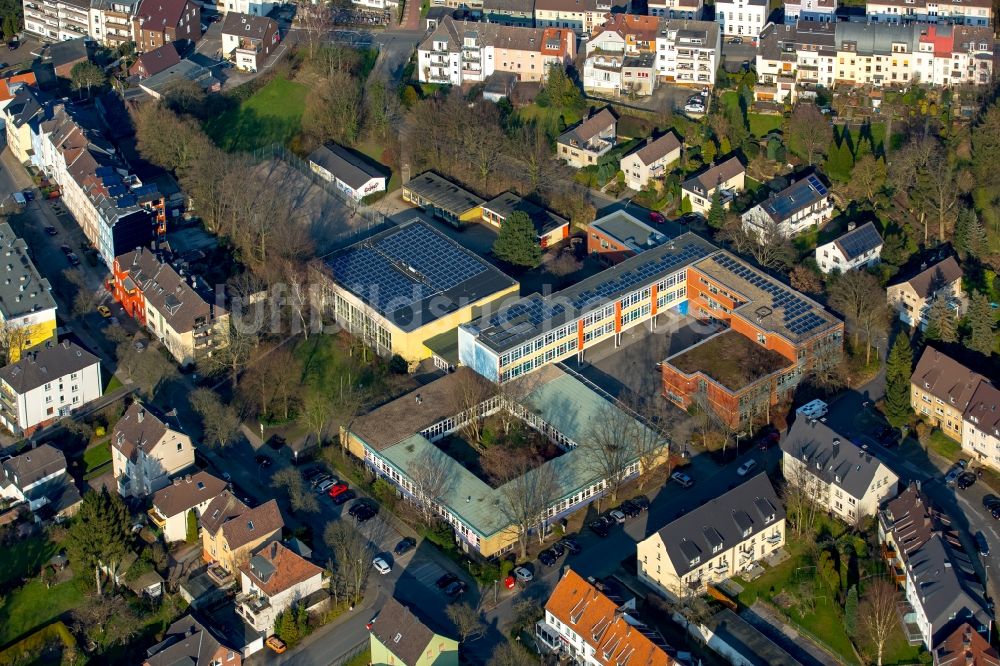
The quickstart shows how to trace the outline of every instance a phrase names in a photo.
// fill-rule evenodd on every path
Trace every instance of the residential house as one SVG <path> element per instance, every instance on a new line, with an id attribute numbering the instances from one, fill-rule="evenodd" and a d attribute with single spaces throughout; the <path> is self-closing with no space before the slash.
<path id="1" fill-rule="evenodd" d="M 0 464 L 0 498 L 16 502 L 22 502 L 37 516 L 52 516 L 59 519 L 73 515 L 79 507 L 81 499 L 71 476 L 67 475 L 66 460 L 63 452 L 48 444 L 33 445 Z"/>
<path id="2" fill-rule="evenodd" d="M 982 380 L 973 392 L 963 416 L 963 421 L 961 441 L 963 451 L 971 456 L 978 463 L 1000 469 L 1000 390 L 988 381 Z"/>
<path id="3" fill-rule="evenodd" d="M 896 496 L 900 477 L 875 455 L 861 448 L 826 424 L 813 419 L 798 417 L 780 443 L 782 454 L 782 472 L 787 484 L 803 490 L 819 505 L 827 508 L 849 525 L 859 525 L 865 517 L 876 515 L 883 502 Z"/>
<path id="4" fill-rule="evenodd" d="M 37 80 L 34 72 L 28 72 L 21 74 L 8 75 L 4 78 L 0 79 L 0 111 L 7 107 L 14 99 L 18 92 L 27 88 L 32 88 L 37 86 Z"/>
<path id="5" fill-rule="evenodd" d="M 520 81 L 542 81 L 552 65 L 562 66 L 571 63 L 576 54 L 576 38 L 572 30 L 555 28 L 509 26 L 504 24 L 456 20 L 446 15 L 419 45 L 417 51 L 417 76 L 421 82 L 457 85 L 468 82 L 483 82 L 496 72 L 514 73 Z"/>
<path id="6" fill-rule="evenodd" d="M 226 482 L 203 471 L 173 479 L 171 484 L 153 494 L 152 507 L 147 513 L 154 525 L 162 531 L 164 539 L 167 543 L 186 540 L 187 536 L 188 514 L 192 511 L 197 519 L 201 516 L 211 501 L 227 488 Z"/>
<path id="7" fill-rule="evenodd" d="M 650 15 L 662 18 L 694 20 L 701 20 L 704 12 L 704 0 L 650 0 L 648 3 L 648 11 Z"/>
<path id="8" fill-rule="evenodd" d="M 163 640 L 147 650 L 143 666 L 174 666 L 180 663 L 190 664 L 190 666 L 241 666 L 242 662 L 241 652 L 224 644 L 204 625 L 190 615 L 186 615 L 168 628 Z"/>
<path id="9" fill-rule="evenodd" d="M 963 438 L 963 417 L 977 388 L 985 378 L 931 346 L 926 346 L 911 376 L 911 407 L 914 411 L 955 441 L 961 442 Z"/>
<path id="10" fill-rule="evenodd" d="M 689 200 L 692 212 L 704 215 L 709 211 L 714 193 L 718 189 L 722 205 L 727 208 L 734 197 L 745 189 L 746 169 L 737 157 L 732 157 L 722 162 L 718 163 L 693 176 L 682 183 L 682 195 Z"/>
<path id="11" fill-rule="evenodd" d="M 482 16 L 485 21 L 509 26 L 534 27 L 534 10 L 535 0 L 482 0 Z"/>
<path id="12" fill-rule="evenodd" d="M 113 266 L 113 293 L 127 314 L 139 322 L 162 343 L 180 365 L 190 365 L 212 356 L 213 352 L 228 345 L 230 320 L 228 311 L 217 303 L 209 287 L 192 275 L 184 276 L 150 249 L 141 247 L 115 258 Z"/>
<path id="13" fill-rule="evenodd" d="M 606 664 L 641 664 L 645 666 L 670 666 L 675 663 L 666 650 L 666 644 L 656 631 L 643 623 L 639 617 L 634 596 L 625 600 L 613 599 L 606 593 L 604 584 L 585 579 L 568 566 L 545 603 L 545 616 L 535 624 L 535 635 L 544 650 L 565 655 L 576 663 L 596 666 Z"/>
<path id="14" fill-rule="evenodd" d="M 607 106 L 563 132 L 557 139 L 557 157 L 576 169 L 598 164 L 602 156 L 609 152 L 617 143 L 617 118 Z"/>
<path id="15" fill-rule="evenodd" d="M 172 42 L 152 50 L 139 54 L 133 64 L 129 69 L 129 74 L 140 79 L 145 79 L 177 65 L 180 61 L 180 56 Z"/>
<path id="16" fill-rule="evenodd" d="M 6 279 L 0 286 L 0 323 L 4 325 L 8 360 L 17 361 L 25 350 L 55 339 L 57 305 L 51 294 L 51 285 L 38 271 L 29 255 L 30 249 L 24 240 L 16 236 L 8 223 L 0 223 L 0 246 L 6 266 Z"/>
<path id="17" fill-rule="evenodd" d="M 963 624 L 956 628 L 952 634 L 942 641 L 933 652 L 933 666 L 1000 666 L 1000 653 L 979 633 L 970 624 Z"/>
<path id="18" fill-rule="evenodd" d="M 361 201 L 364 197 L 385 191 L 387 182 L 386 167 L 377 168 L 366 159 L 353 151 L 338 144 L 330 142 L 319 147 L 311 153 L 308 159 L 310 169 L 324 179 L 334 184 L 338 190 L 354 201 Z"/>
<path id="19" fill-rule="evenodd" d="M 811 173 L 779 191 L 772 193 L 767 199 L 741 215 L 744 230 L 763 239 L 774 233 L 786 238 L 790 238 L 810 229 L 817 229 L 833 218 L 833 202 L 827 187 L 817 173 Z"/>
<path id="20" fill-rule="evenodd" d="M 949 307 L 959 314 L 964 310 L 965 296 L 962 287 L 963 272 L 953 256 L 949 256 L 944 259 L 929 265 L 925 262 L 920 265 L 920 272 L 907 279 L 897 277 L 887 286 L 887 299 L 889 306 L 898 313 L 899 319 L 911 327 L 925 328 L 932 301 L 936 298 L 943 298 L 947 300 Z"/>
<path id="21" fill-rule="evenodd" d="M 501 194 L 482 205 L 482 220 L 499 229 L 510 215 L 516 212 L 524 212 L 534 224 L 539 244 L 542 248 L 550 247 L 569 237 L 569 221 L 508 191 Z"/>
<path id="22" fill-rule="evenodd" d="M 760 473 L 719 496 L 678 517 L 637 545 L 638 575 L 641 580 L 670 599 L 683 599 L 692 594 L 704 593 L 707 584 L 728 579 L 765 559 L 785 544 L 785 510 L 766 474 Z"/>
<path id="23" fill-rule="evenodd" d="M 200 58 L 198 63 L 189 58 L 184 58 L 177 64 L 169 68 L 140 81 L 138 87 L 124 92 L 126 100 L 135 99 L 144 101 L 148 98 L 159 100 L 164 98 L 179 82 L 188 81 L 196 84 L 207 93 L 220 92 L 222 81 L 213 75 L 212 69 L 203 65 Z"/>
<path id="24" fill-rule="evenodd" d="M 630 257 L 667 242 L 669 237 L 622 210 L 610 213 L 594 221 L 588 226 L 587 247 L 588 254 L 598 255 L 610 264 L 616 264 Z"/>
<path id="25" fill-rule="evenodd" d="M 155 49 L 167 43 L 186 40 L 192 43 L 197 42 L 202 36 L 200 5 L 190 0 L 141 0 L 137 14 L 133 20 L 133 33 L 137 51 L 141 52 Z"/>
<path id="26" fill-rule="evenodd" d="M 939 2 L 934 0 L 866 0 L 866 17 L 872 23 L 884 23 L 907 24 L 911 23 L 952 24 L 987 27 L 992 25 L 993 6 L 989 0 L 943 0 Z"/>
<path id="27" fill-rule="evenodd" d="M 260 71 L 269 57 L 276 51 L 280 40 L 278 26 L 275 20 L 264 16 L 231 11 L 226 14 L 221 30 L 222 48 L 223 55 L 234 63 L 238 70 L 252 72 Z"/>
<path id="28" fill-rule="evenodd" d="M 263 545 L 275 540 L 280 540 L 284 523 L 276 500 L 272 499 L 257 507 L 251 509 L 233 495 L 229 490 L 225 490 L 212 501 L 201 515 L 203 557 L 206 561 L 217 563 L 230 573 L 235 574 L 240 566 L 250 559 L 251 553 Z"/>
<path id="29" fill-rule="evenodd" d="M 431 171 L 427 171 L 416 176 L 403 185 L 402 200 L 419 207 L 436 217 L 458 228 L 462 227 L 463 223 L 481 220 L 484 200 L 472 193 Z"/>
<path id="30" fill-rule="evenodd" d="M 122 496 L 141 499 L 169 485 L 172 477 L 193 466 L 195 462 L 195 451 L 189 436 L 176 427 L 168 425 L 168 416 L 159 414 L 153 409 L 136 401 L 131 404 L 115 425 L 111 433 L 112 463 L 117 490 Z"/>
<path id="31" fill-rule="evenodd" d="M 37 63 L 51 69 L 55 76 L 64 79 L 71 79 L 73 67 L 81 63 L 90 61 L 93 49 L 93 43 L 86 35 L 86 27 L 89 21 L 89 1 L 67 0 L 59 0 L 60 23 L 70 17 L 72 28 L 69 33 L 64 33 L 60 40 L 54 43 L 45 45 L 41 50 Z M 77 22 L 84 27 L 78 29 Z M 77 30 L 83 30 L 82 36 Z"/>
<path id="32" fill-rule="evenodd" d="M 784 0 L 784 24 L 793 25 L 800 20 L 830 23 L 836 22 L 837 18 L 838 0 Z"/>
<path id="33" fill-rule="evenodd" d="M 36 133 L 39 126 L 46 116 L 46 98 L 31 86 L 22 86 L 15 93 L 13 98 L 3 108 L 3 115 L 7 145 L 12 154 L 20 163 L 38 165 L 37 151 L 33 149 L 33 137 Z"/>
<path id="34" fill-rule="evenodd" d="M 219 12 L 223 14 L 230 12 L 234 12 L 256 16 L 266 16 L 270 14 L 273 9 L 280 6 L 283 2 L 272 2 L 269 0 L 218 0 L 216 7 Z"/>
<path id="35" fill-rule="evenodd" d="M 724 35 L 728 37 L 741 37 L 755 43 L 765 25 L 769 11 L 768 0 L 716 0 L 715 7 L 715 17 Z"/>
<path id="36" fill-rule="evenodd" d="M 660 32 L 656 41 L 656 73 L 662 81 L 707 88 L 714 86 L 716 74 L 722 63 L 721 48 L 721 30 L 718 23 L 711 21 L 672 19 L 662 19 L 660 23 Z"/>
<path id="37" fill-rule="evenodd" d="M 916 485 L 912 485 L 886 505 L 879 515 L 879 538 L 883 545 L 882 552 L 893 572 L 895 581 L 902 586 L 908 607 L 901 609 L 903 620 L 918 632 L 926 648 L 933 653 L 961 627 L 967 624 L 978 634 L 988 634 L 993 620 L 984 597 L 984 587 L 977 577 L 973 565 L 948 517 L 930 504 L 927 498 Z"/>
<path id="38" fill-rule="evenodd" d="M 103 46 L 114 49 L 133 41 L 133 21 L 141 0 L 90 0 L 90 36 Z"/>
<path id="39" fill-rule="evenodd" d="M 101 397 L 103 385 L 100 370 L 100 358 L 67 340 L 57 344 L 51 343 L 25 351 L 19 360 L 0 369 L 0 421 L 10 432 L 26 437 Z"/>
<path id="40" fill-rule="evenodd" d="M 325 595 L 323 575 L 324 569 L 306 560 L 279 542 L 273 541 L 264 545 L 249 557 L 248 561 L 239 566 L 241 577 L 241 594 L 236 596 L 237 612 L 254 630 L 270 635 L 274 633 L 275 620 L 278 614 L 295 606 L 303 605 L 307 609 L 314 605 L 316 597 Z"/>
<path id="41" fill-rule="evenodd" d="M 640 16 L 628 14 L 614 14 L 609 16 L 604 25 L 598 28 L 587 42 L 587 58 L 584 64 L 583 89 L 610 94 L 629 94 L 648 95 L 653 92 L 656 82 L 655 60 L 656 40 L 659 33 L 659 19 L 654 16 Z M 644 70 L 632 72 L 633 76 L 625 77 L 629 69 Z"/>
<path id="42" fill-rule="evenodd" d="M 626 183 L 629 188 L 638 191 L 644 189 L 654 180 L 661 180 L 668 174 L 672 165 L 680 160 L 682 145 L 674 132 L 670 131 L 656 139 L 649 137 L 644 144 L 621 158 L 620 163 L 620 169 L 625 175 Z"/>
<path id="43" fill-rule="evenodd" d="M 459 662 L 458 641 L 442 631 L 430 628 L 434 619 L 420 607 L 409 607 L 391 597 L 378 612 L 370 633 L 371 666 L 457 666 Z"/>
<path id="44" fill-rule="evenodd" d="M 835 272 L 845 273 L 849 271 L 873 267 L 879 262 L 883 241 L 873 222 L 868 222 L 856 228 L 854 223 L 850 222 L 846 233 L 834 240 L 818 246 L 815 251 L 815 258 L 820 271 L 826 274 Z"/>
<path id="45" fill-rule="evenodd" d="M 629 3 L 625 0 L 535 0 L 534 8 L 535 18 L 535 25 L 541 28 L 570 28 L 579 36 L 592 34 L 597 28 L 603 24 L 609 15 L 626 13 Z"/>

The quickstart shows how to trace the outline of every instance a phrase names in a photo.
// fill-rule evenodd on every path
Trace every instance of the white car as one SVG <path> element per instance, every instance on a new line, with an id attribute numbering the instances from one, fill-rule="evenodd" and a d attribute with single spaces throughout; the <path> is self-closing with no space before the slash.
<path id="1" fill-rule="evenodd" d="M 672 480 L 683 488 L 688 488 L 693 485 L 693 481 L 688 475 L 678 471 L 676 471 L 671 474 L 671 480 Z"/>
<path id="2" fill-rule="evenodd" d="M 515 576 L 518 581 L 523 583 L 527 583 L 533 580 L 533 573 L 528 569 L 524 567 L 518 567 L 514 568 L 513 572 Z"/>
<path id="3" fill-rule="evenodd" d="M 331 487 L 336 483 L 334 479 L 325 480 L 317 486 L 316 491 L 318 493 L 324 493 Z"/>
<path id="4" fill-rule="evenodd" d="M 820 419 L 826 416 L 828 412 L 828 405 L 823 400 L 816 399 L 799 407 L 796 411 L 807 419 Z"/>
<path id="5" fill-rule="evenodd" d="M 737 472 L 739 476 L 746 476 L 750 472 L 757 466 L 757 462 L 751 458 L 738 468 Z"/>
<path id="6" fill-rule="evenodd" d="M 380 574 L 385 575 L 391 572 L 391 567 L 383 558 L 379 557 L 375 557 L 372 562 L 373 566 Z"/>
<path id="7" fill-rule="evenodd" d="M 684 111 L 688 113 L 699 114 L 705 113 L 706 108 L 702 105 L 690 104 L 685 104 Z"/>

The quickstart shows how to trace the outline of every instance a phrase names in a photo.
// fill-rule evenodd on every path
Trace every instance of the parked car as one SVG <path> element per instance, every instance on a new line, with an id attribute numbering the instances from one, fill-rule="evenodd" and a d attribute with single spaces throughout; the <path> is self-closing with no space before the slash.
<path id="1" fill-rule="evenodd" d="M 315 490 L 319 493 L 323 493 L 326 492 L 336 484 L 336 480 L 332 478 L 322 479 L 317 485 Z"/>
<path id="2" fill-rule="evenodd" d="M 275 652 L 275 653 L 280 654 L 284 653 L 287 649 L 286 643 L 276 636 L 270 636 L 266 641 L 266 646 Z"/>
<path id="3" fill-rule="evenodd" d="M 544 550 L 539 553 L 538 559 L 544 566 L 551 567 L 555 565 L 557 561 L 557 557 L 549 550 Z"/>
<path id="4" fill-rule="evenodd" d="M 391 566 L 381 557 L 375 557 L 372 562 L 373 566 L 380 574 L 385 575 L 391 572 Z"/>
<path id="5" fill-rule="evenodd" d="M 111 310 L 105 305 L 99 305 L 97 308 L 97 312 L 104 318 L 111 318 L 112 314 Z"/>
<path id="6" fill-rule="evenodd" d="M 72 249 L 69 245 L 65 244 L 61 244 L 63 245 L 60 245 L 60 250 L 67 256 L 68 256 L 73 253 Z"/>
<path id="7" fill-rule="evenodd" d="M 359 512 L 363 510 L 367 506 L 369 506 L 367 501 L 364 499 L 360 499 L 352 504 L 348 511 L 349 516 L 355 516 Z"/>
<path id="8" fill-rule="evenodd" d="M 990 553 L 989 543 L 985 535 L 982 531 L 978 531 L 975 535 L 975 540 L 981 556 L 988 557 Z"/>
<path id="9" fill-rule="evenodd" d="M 963 469 L 963 470 L 967 468 L 968 462 L 966 459 L 959 459 L 955 464 Z"/>
<path id="10" fill-rule="evenodd" d="M 321 468 L 315 467 L 303 469 L 302 473 L 303 479 L 311 483 L 316 478 L 325 475 Z"/>
<path id="11" fill-rule="evenodd" d="M 780 434 L 776 428 L 772 425 L 767 425 L 760 429 L 754 438 L 753 442 L 760 450 L 764 451 L 778 443 L 780 439 Z"/>
<path id="12" fill-rule="evenodd" d="M 558 541 L 551 545 L 548 550 L 552 552 L 557 558 L 562 557 L 565 553 L 565 547 Z"/>
<path id="13" fill-rule="evenodd" d="M 693 484 L 693 480 L 688 475 L 684 473 L 679 471 L 674 471 L 669 478 L 685 489 L 690 488 Z"/>
<path id="14" fill-rule="evenodd" d="M 883 446 L 888 448 L 898 444 L 898 435 L 896 430 L 892 426 L 886 425 L 879 428 L 875 433 L 875 439 Z"/>
<path id="15" fill-rule="evenodd" d="M 456 581 L 448 585 L 444 590 L 444 594 L 449 597 L 455 598 L 461 595 L 466 591 L 467 587 L 465 583 L 460 581 Z"/>
<path id="16" fill-rule="evenodd" d="M 582 549 L 578 542 L 574 538 L 567 537 L 557 542 L 566 549 L 565 550 L 572 554 L 576 554 L 581 553 Z"/>
<path id="17" fill-rule="evenodd" d="M 35 192 L 29 189 L 21 191 L 26 200 L 30 202 L 35 200 Z M 6 67 L 6 64 L 0 64 L 0 67 Z"/>
<path id="18" fill-rule="evenodd" d="M 728 43 L 734 45 L 739 45 L 743 43 L 743 41 L 741 37 L 734 37 L 730 39 L 729 38 Z"/>
<path id="19" fill-rule="evenodd" d="M 828 412 L 828 404 L 821 400 L 817 399 L 805 404 L 796 409 L 796 413 L 801 415 L 808 419 L 820 419 L 826 416 Z"/>
<path id="20" fill-rule="evenodd" d="M 684 112 L 692 114 L 701 114 L 705 113 L 706 109 L 704 105 L 698 104 L 689 104 L 684 105 Z"/>
<path id="21" fill-rule="evenodd" d="M 411 537 L 404 537 L 396 546 L 394 549 L 394 554 L 398 556 L 403 554 L 416 547 L 416 540 Z"/>
<path id="22" fill-rule="evenodd" d="M 67 257 L 68 261 L 70 265 L 75 267 L 80 265 L 80 261 L 78 256 L 74 253 L 70 253 Z"/>
<path id="23" fill-rule="evenodd" d="M 527 583 L 533 581 L 533 575 L 532 571 L 527 568 L 522 566 L 517 566 L 513 571 L 514 574 L 517 580 L 522 583 Z"/>
<path id="24" fill-rule="evenodd" d="M 50 225 L 45 227 L 45 233 L 51 236 L 54 236 L 59 234 L 58 229 L 55 227 Z"/>
<path id="25" fill-rule="evenodd" d="M 964 490 L 972 486 L 976 482 L 977 478 L 975 474 L 968 472 L 966 472 L 959 475 L 956 482 L 957 489 Z"/>
<path id="26" fill-rule="evenodd" d="M 364 505 L 362 509 L 355 513 L 354 517 L 357 524 L 362 524 L 373 518 L 377 515 L 376 509 L 369 505 Z"/>
<path id="27" fill-rule="evenodd" d="M 445 574 L 438 578 L 435 584 L 440 589 L 444 589 L 454 582 L 459 580 L 455 574 L 449 572 Z"/>
<path id="28" fill-rule="evenodd" d="M 963 472 L 962 466 L 954 465 L 948 472 L 944 477 L 944 481 L 945 485 L 950 486 L 954 484 Z"/>
<path id="29" fill-rule="evenodd" d="M 598 537 L 604 538 L 609 535 L 611 525 L 607 518 L 603 517 L 599 517 L 599 518 L 589 523 L 589 527 Z"/>
<path id="30" fill-rule="evenodd" d="M 756 460 L 750 459 L 745 462 L 738 468 L 737 472 L 739 476 L 745 476 L 755 469 L 757 464 Z"/>
<path id="31" fill-rule="evenodd" d="M 641 513 L 641 509 L 630 500 L 626 500 L 617 508 L 629 518 L 637 517 Z"/>
<path id="32" fill-rule="evenodd" d="M 356 493 L 352 490 L 348 489 L 336 494 L 333 494 L 334 489 L 343 484 L 336 484 L 331 487 L 329 492 L 333 502 L 335 505 L 339 506 L 356 497 Z"/>
<path id="33" fill-rule="evenodd" d="M 349 491 L 349 487 L 346 483 L 340 482 L 335 484 L 334 484 L 329 488 L 328 493 L 331 498 L 334 498 L 340 495 L 345 493 Z"/>
<path id="34" fill-rule="evenodd" d="M 983 507 L 988 510 L 991 510 L 995 508 L 1000 505 L 1000 497 L 994 494 L 986 494 L 982 501 Z"/>
<path id="35" fill-rule="evenodd" d="M 648 498 L 642 495 L 635 497 L 630 500 L 642 511 L 648 510 L 650 503 Z"/>
<path id="36" fill-rule="evenodd" d="M 667 219 L 660 213 L 655 211 L 651 211 L 649 215 L 649 220 L 656 224 L 663 224 Z"/>
<path id="37" fill-rule="evenodd" d="M 621 511 L 616 509 L 609 512 L 609 516 L 615 523 L 620 524 L 625 523 L 626 519 L 626 515 Z"/>

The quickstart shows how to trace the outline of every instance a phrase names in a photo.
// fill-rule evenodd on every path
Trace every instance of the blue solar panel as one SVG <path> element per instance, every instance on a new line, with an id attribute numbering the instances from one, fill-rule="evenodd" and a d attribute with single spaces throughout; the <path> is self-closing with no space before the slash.
<path id="1" fill-rule="evenodd" d="M 422 225 L 411 225 L 378 241 L 375 245 L 376 250 L 390 259 L 401 263 L 405 269 L 419 274 L 419 279 L 426 283 L 435 291 L 446 291 L 486 271 L 487 267 L 480 261 L 462 252 L 456 252 L 453 245 L 444 238 Z"/>
<path id="2" fill-rule="evenodd" d="M 391 302 L 393 310 L 406 306 L 424 297 L 425 291 L 423 286 L 400 273 L 389 260 L 368 247 L 362 247 L 332 259 L 329 264 L 335 277 L 382 311 L 386 311 Z"/>

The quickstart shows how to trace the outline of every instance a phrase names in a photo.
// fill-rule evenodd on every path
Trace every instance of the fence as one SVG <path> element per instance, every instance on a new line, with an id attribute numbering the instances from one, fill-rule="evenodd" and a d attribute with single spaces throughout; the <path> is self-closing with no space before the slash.
<path id="1" fill-rule="evenodd" d="M 366 638 L 354 646 L 346 651 L 343 655 L 334 661 L 330 662 L 330 666 L 342 666 L 363 653 L 369 648 L 370 639 Z"/>

